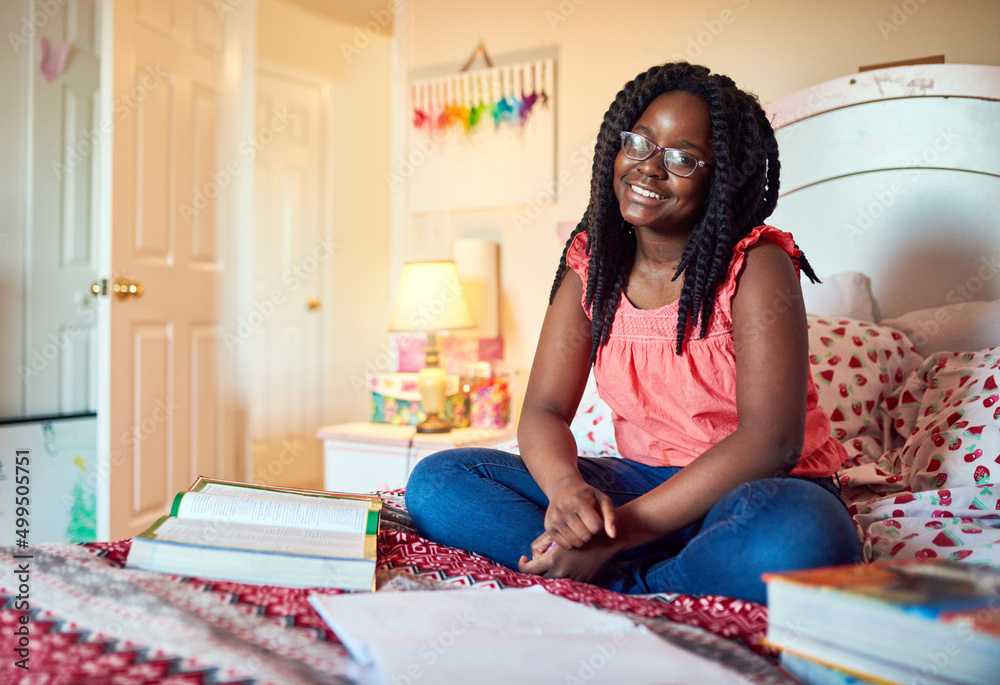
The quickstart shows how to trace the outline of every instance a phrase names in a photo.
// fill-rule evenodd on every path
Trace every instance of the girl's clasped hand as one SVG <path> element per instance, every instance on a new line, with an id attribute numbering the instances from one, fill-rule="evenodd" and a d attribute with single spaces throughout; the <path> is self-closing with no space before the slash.
<path id="1" fill-rule="evenodd" d="M 574 479 L 551 495 L 545 516 L 545 531 L 531 543 L 531 558 L 522 555 L 518 565 L 521 572 L 570 578 L 588 582 L 606 562 L 617 553 L 614 504 L 608 495 L 580 480 Z"/>

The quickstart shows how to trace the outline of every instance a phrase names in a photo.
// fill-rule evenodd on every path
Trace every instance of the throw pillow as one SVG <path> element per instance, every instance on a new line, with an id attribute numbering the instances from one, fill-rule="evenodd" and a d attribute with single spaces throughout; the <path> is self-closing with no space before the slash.
<path id="1" fill-rule="evenodd" d="M 808 315 L 810 371 L 819 395 L 819 404 L 830 415 L 832 435 L 850 449 L 853 439 L 864 436 L 877 443 L 870 449 L 888 449 L 883 443 L 884 424 L 878 407 L 904 380 L 907 375 L 920 364 L 922 358 L 904 334 L 887 326 L 848 318 L 834 319 Z"/>
<path id="2" fill-rule="evenodd" d="M 881 322 L 905 333 L 924 357 L 941 352 L 963 352 L 983 349 L 1000 345 L 1000 300 L 989 302 L 966 302 L 912 311 L 893 319 L 888 319 Z"/>
<path id="3" fill-rule="evenodd" d="M 875 321 L 873 299 L 871 294 L 869 278 L 860 272 L 853 271 L 823 277 L 820 283 L 813 283 L 807 279 L 802 279 L 801 286 L 805 308 L 808 313 L 829 318 L 849 318 L 870 321 Z"/>

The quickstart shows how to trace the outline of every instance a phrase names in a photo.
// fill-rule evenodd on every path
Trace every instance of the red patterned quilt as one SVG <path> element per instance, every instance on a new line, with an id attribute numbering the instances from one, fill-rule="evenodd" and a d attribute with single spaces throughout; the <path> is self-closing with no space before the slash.
<path id="1" fill-rule="evenodd" d="M 186 683 L 354 683 L 360 674 L 342 646 L 307 602 L 308 590 L 181 578 L 123 568 L 131 541 L 110 543 L 41 545 L 32 548 L 27 588 L 18 579 L 13 550 L 5 550 L 0 565 L 0 650 L 5 656 L 0 663 L 0 683 Z M 766 607 L 726 597 L 696 597 L 685 595 L 627 596 L 571 580 L 550 580 L 511 571 L 475 555 L 438 545 L 406 531 L 402 525 L 379 533 L 377 586 L 381 589 L 436 590 L 465 586 L 491 590 L 540 584 L 554 594 L 604 609 L 623 612 L 667 639 L 734 668 L 734 683 L 789 683 L 767 660 L 773 656 L 760 644 L 766 627 Z M 18 648 L 26 650 L 28 671 L 18 666 Z M 17 597 L 28 589 L 27 612 Z"/>

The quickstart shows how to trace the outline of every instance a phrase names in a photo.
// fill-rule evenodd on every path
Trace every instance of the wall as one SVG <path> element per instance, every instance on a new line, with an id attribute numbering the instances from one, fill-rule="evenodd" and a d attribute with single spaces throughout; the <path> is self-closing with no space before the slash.
<path id="1" fill-rule="evenodd" d="M 369 396 L 361 383 L 366 367 L 378 356 L 389 337 L 387 331 L 391 303 L 390 280 L 390 192 L 383 179 L 390 162 L 390 87 L 392 68 L 392 39 L 383 35 L 371 36 L 359 28 L 340 23 L 281 0 L 259 0 L 258 27 L 258 58 L 324 76 L 332 83 L 333 115 L 333 232 L 335 247 L 330 266 L 331 291 L 324 297 L 325 309 L 332 324 L 331 370 L 328 389 L 329 423 L 366 419 L 369 415 Z"/>
<path id="2" fill-rule="evenodd" d="M 555 49 L 558 62 L 557 101 L 557 172 L 559 195 L 557 203 L 542 207 L 525 197 L 525 205 L 506 209 L 405 217 L 393 227 L 407 259 L 445 257 L 452 239 L 475 236 L 495 240 L 501 244 L 503 289 L 501 319 L 508 360 L 519 370 L 517 389 L 523 393 L 552 278 L 563 245 L 554 232 L 557 222 L 578 221 L 587 205 L 592 148 L 601 118 L 616 93 L 627 81 L 650 66 L 675 59 L 687 59 L 726 74 L 765 101 L 821 81 L 857 71 L 859 66 L 944 53 L 947 62 L 1000 65 L 1000 4 L 992 0 L 881 0 L 715 0 L 701 3 L 645 0 L 625 4 L 602 0 L 511 0 L 501 5 L 455 0 L 421 0 L 407 3 L 406 23 L 398 30 L 404 76 L 455 73 L 481 39 L 497 63 L 503 63 L 505 55 Z"/>

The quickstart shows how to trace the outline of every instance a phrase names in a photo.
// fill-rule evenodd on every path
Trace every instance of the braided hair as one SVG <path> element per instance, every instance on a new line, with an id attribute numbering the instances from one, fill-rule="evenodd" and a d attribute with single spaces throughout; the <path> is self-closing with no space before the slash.
<path id="1" fill-rule="evenodd" d="M 620 131 L 630 131 L 653 100 L 670 91 L 685 91 L 702 99 L 709 108 L 715 167 L 706 201 L 683 252 L 674 277 L 684 276 L 678 307 L 676 354 L 680 354 L 687 327 L 700 326 L 700 338 L 706 335 L 718 288 L 726 276 L 735 245 L 772 213 L 778 199 L 779 177 L 778 145 L 771 125 L 756 97 L 739 89 L 729 77 L 712 73 L 705 67 L 681 62 L 652 67 L 624 86 L 604 116 L 597 140 L 592 171 L 590 200 L 586 212 L 565 245 L 550 295 L 550 305 L 567 269 L 566 254 L 577 233 L 586 232 L 590 264 L 586 287 L 585 305 L 592 313 L 593 333 L 590 363 L 594 362 L 598 348 L 608 341 L 615 313 L 632 267 L 636 248 L 635 232 L 622 230 L 624 222 L 613 186 L 615 160 L 620 148 Z M 797 259 L 803 272 L 813 281 L 818 280 L 804 255 Z"/>

